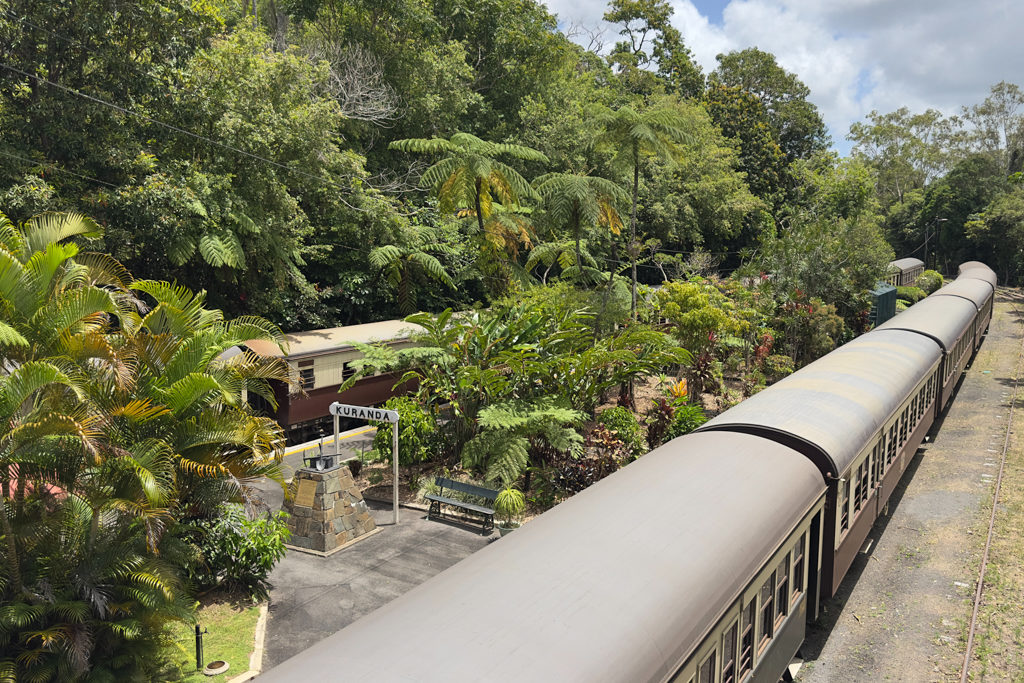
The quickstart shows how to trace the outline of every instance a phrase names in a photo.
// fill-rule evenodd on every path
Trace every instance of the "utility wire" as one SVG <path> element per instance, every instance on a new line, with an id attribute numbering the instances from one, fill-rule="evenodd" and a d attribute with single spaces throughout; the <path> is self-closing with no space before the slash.
<path id="1" fill-rule="evenodd" d="M 45 164 L 58 172 L 68 174 L 89 181 L 103 185 L 114 189 L 118 189 L 118 186 L 96 178 L 80 174 L 57 166 L 55 162 L 43 161 L 37 159 L 33 159 L 13 154 L 0 150 L 0 155 L 15 159 L 35 165 Z"/>
<path id="2" fill-rule="evenodd" d="M 349 191 L 328 178 L 312 174 L 293 168 L 257 154 L 249 152 L 208 137 L 130 110 L 117 104 L 83 93 L 76 89 L 53 82 L 38 75 L 29 73 L 7 64 L 0 62 L 0 67 L 9 71 L 48 85 L 81 98 L 137 118 L 147 122 L 202 141 L 207 143 L 252 159 L 263 162 L 288 172 L 327 184 L 338 190 Z M 355 210 L 360 210 L 355 207 L 349 206 Z"/>

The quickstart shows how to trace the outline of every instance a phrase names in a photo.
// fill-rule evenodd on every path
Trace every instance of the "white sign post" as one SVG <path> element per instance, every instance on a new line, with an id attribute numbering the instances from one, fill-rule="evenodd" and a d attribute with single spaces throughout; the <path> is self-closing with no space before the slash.
<path id="1" fill-rule="evenodd" d="M 335 449 L 336 456 L 340 457 L 340 443 L 339 428 L 340 416 L 354 419 L 391 422 L 392 426 L 393 464 L 393 521 L 396 526 L 399 522 L 399 486 L 398 427 L 399 415 L 398 411 L 343 404 L 334 401 L 328 409 L 333 417 Z"/>

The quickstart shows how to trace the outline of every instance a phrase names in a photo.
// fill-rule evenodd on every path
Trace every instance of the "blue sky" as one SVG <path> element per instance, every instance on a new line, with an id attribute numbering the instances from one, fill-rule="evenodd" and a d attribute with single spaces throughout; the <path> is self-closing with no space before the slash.
<path id="1" fill-rule="evenodd" d="M 840 153 L 848 153 L 850 145 L 845 139 L 851 124 L 862 119 L 874 109 L 885 113 L 906 105 L 914 113 L 934 108 L 948 115 L 958 113 L 961 107 L 983 101 L 992 85 L 1003 80 L 1024 86 L 1024 0 L 729 0 L 670 0 L 675 12 L 672 20 L 705 72 L 715 69 L 717 54 L 754 46 L 773 53 L 784 68 L 797 74 L 812 89 L 811 100 L 819 107 Z M 546 0 L 549 9 L 559 16 L 561 25 L 601 27 L 606 0 Z M 609 46 L 615 42 L 615 29 L 604 24 L 604 43 Z"/>

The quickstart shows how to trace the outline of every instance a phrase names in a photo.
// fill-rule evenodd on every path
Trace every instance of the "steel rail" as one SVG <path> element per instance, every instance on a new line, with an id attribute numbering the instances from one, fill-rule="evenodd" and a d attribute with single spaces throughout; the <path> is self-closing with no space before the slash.
<path id="1" fill-rule="evenodd" d="M 1020 372 L 1021 362 L 1024 357 L 1024 336 L 1022 336 L 1021 350 L 1018 355 L 1014 372 L 1014 383 L 1000 464 L 994 492 L 987 537 L 980 567 L 964 659 L 961 672 L 961 683 L 967 683 L 978 617 L 983 591 L 985 574 L 994 532 L 994 527 L 1002 481 L 1008 450 L 1013 422 L 1015 404 L 1020 380 Z M 1019 320 L 1020 311 L 1014 306 L 1014 310 L 1018 315 Z"/>

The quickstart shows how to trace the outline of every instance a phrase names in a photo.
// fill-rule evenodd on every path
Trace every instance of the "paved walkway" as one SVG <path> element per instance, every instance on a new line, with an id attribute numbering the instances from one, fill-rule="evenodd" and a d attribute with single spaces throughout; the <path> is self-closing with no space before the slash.
<path id="1" fill-rule="evenodd" d="M 808 662 L 797 678 L 804 683 L 830 683 L 834 681 L 957 681 L 964 650 L 965 623 L 969 620 L 984 535 L 1000 452 L 1006 430 L 1015 366 L 1021 347 L 1021 322 L 1011 307 L 1023 303 L 1017 290 L 1000 290 L 990 331 L 943 420 L 914 460 L 890 504 L 891 515 L 880 519 L 869 537 L 875 542 L 869 554 L 859 554 L 835 599 L 826 602 L 824 619 L 810 629 L 803 653 Z"/>
<path id="2" fill-rule="evenodd" d="M 485 536 L 476 528 L 440 521 L 428 521 L 423 511 L 401 508 L 399 526 L 393 526 L 391 506 L 368 502 L 380 532 L 326 558 L 290 551 L 271 573 L 272 590 L 263 669 L 269 669 L 389 602 L 496 539 L 498 533 L 492 532 Z"/>

